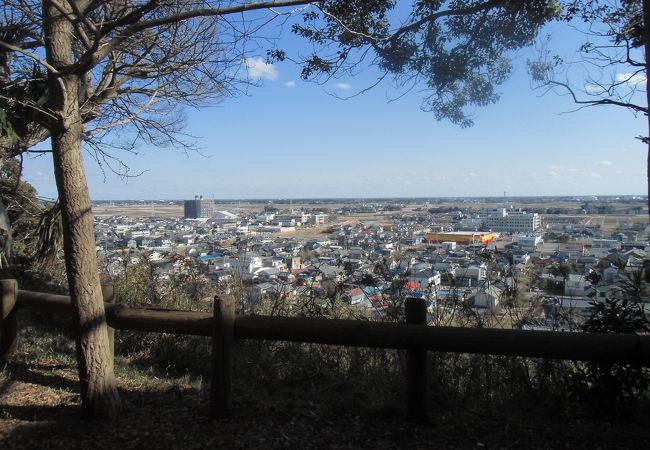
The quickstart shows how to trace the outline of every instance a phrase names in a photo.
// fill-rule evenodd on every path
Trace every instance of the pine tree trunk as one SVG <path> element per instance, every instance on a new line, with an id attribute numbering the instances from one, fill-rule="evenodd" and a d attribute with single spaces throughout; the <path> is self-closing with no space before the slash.
<path id="1" fill-rule="evenodd" d="M 645 55 L 646 95 L 646 106 L 649 110 L 646 114 L 648 124 L 647 133 L 647 174 L 648 214 L 650 219 L 650 0 L 643 0 L 642 4 L 643 10 L 643 35 Z"/>
<path id="2" fill-rule="evenodd" d="M 8 265 L 11 256 L 12 246 L 12 226 L 5 205 L 0 198 L 0 268 L 2 268 L 5 261 Z M 9 139 L 0 137 L 0 169 L 2 168 L 7 160 L 8 149 L 10 146 Z"/>
<path id="3" fill-rule="evenodd" d="M 76 329 L 76 348 L 84 418 L 91 419 L 109 419 L 114 418 L 121 407 L 113 373 L 113 361 L 111 357 L 100 281 L 97 267 L 93 217 L 81 151 L 81 142 L 83 129 L 79 108 L 78 75 L 67 75 L 59 78 L 49 77 L 49 106 L 59 117 L 51 122 L 50 127 L 55 175 L 61 209 L 64 232 L 64 247 L 66 267 Z M 71 24 L 49 0 L 44 0 L 43 9 L 47 59 L 50 65 L 56 68 L 64 67 L 72 62 Z"/>

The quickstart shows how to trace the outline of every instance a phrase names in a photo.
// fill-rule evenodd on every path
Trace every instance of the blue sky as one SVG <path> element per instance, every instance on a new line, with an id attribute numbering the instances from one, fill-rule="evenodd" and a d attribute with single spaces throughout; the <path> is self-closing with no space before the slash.
<path id="1" fill-rule="evenodd" d="M 249 74 L 261 81 L 262 87 L 250 89 L 247 95 L 229 99 L 217 106 L 187 113 L 187 133 L 198 136 L 202 154 L 185 154 L 177 149 L 139 147 L 140 155 L 120 155 L 134 172 L 147 171 L 140 176 L 126 181 L 108 172 L 105 177 L 87 154 L 87 172 L 92 199 L 184 199 L 199 194 L 217 199 L 352 197 L 502 196 L 570 195 L 643 194 L 646 190 L 645 147 L 633 137 L 647 133 L 645 117 L 634 117 L 630 112 L 612 107 L 589 108 L 577 111 L 569 99 L 550 93 L 542 97 L 532 90 L 525 68 L 526 57 L 535 57 L 535 49 L 518 52 L 514 76 L 499 89 L 503 96 L 497 104 L 474 111 L 475 125 L 467 130 L 446 122 L 437 122 L 432 114 L 419 111 L 422 94 L 416 90 L 393 102 L 396 92 L 385 83 L 358 97 L 342 101 L 331 94 L 350 95 L 370 85 L 376 74 L 370 69 L 355 77 L 336 79 L 324 85 L 300 81 L 299 68 L 289 62 L 268 66 L 260 60 L 249 60 Z M 45 198 L 57 196 L 49 155 L 25 159 L 24 176 Z M 570 52 L 577 40 L 562 24 L 553 24 L 544 31 L 553 35 L 552 44 L 562 42 L 561 51 Z"/>

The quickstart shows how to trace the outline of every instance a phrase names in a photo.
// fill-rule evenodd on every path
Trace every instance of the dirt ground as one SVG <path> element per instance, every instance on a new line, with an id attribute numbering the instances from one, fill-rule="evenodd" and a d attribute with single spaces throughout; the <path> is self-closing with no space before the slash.
<path id="1" fill-rule="evenodd" d="M 645 428 L 624 423 L 588 421 L 578 417 L 569 424 L 542 417 L 537 421 L 489 416 L 454 414 L 443 411 L 434 412 L 429 423 L 417 425 L 406 420 L 401 408 L 389 407 L 376 410 L 350 411 L 343 407 L 336 411 L 324 408 L 322 398 L 299 398 L 289 390 L 272 394 L 262 401 L 252 393 L 235 392 L 234 408 L 231 417 L 224 419 L 209 419 L 208 391 L 205 387 L 159 379 L 137 380 L 119 377 L 119 388 L 124 411 L 112 424 L 85 422 L 80 419 L 78 386 L 73 366 L 56 358 L 27 365 L 11 365 L 0 378 L 0 447 L 10 449 L 116 449 L 168 448 L 199 449 L 209 448 L 246 449 L 298 448 L 302 449 L 359 448 L 378 449 L 423 448 L 506 448 L 521 449 L 570 448 L 574 449 L 645 448 L 647 444 Z M 323 395 L 341 396 L 341 392 L 328 392 Z"/>

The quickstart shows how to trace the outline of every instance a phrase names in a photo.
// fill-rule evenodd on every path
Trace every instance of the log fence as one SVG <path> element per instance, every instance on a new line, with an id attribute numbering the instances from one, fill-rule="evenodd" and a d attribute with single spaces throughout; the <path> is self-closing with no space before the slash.
<path id="1" fill-rule="evenodd" d="M 386 323 L 349 320 L 235 315 L 235 298 L 228 295 L 215 298 L 213 313 L 130 307 L 112 303 L 112 290 L 104 290 L 106 318 L 109 329 L 109 338 L 114 339 L 113 330 L 123 330 L 205 336 L 212 337 L 212 350 L 211 413 L 217 417 L 228 416 L 231 407 L 232 395 L 231 386 L 233 349 L 238 339 L 253 339 L 406 350 L 406 385 L 408 416 L 415 421 L 427 421 L 427 351 L 452 352 L 637 364 L 650 367 L 650 336 L 630 334 L 612 334 L 447 327 L 426 326 L 427 309 L 424 299 L 408 298 L 405 303 L 406 323 Z M 15 280 L 0 280 L 0 352 L 0 359 L 5 359 L 17 345 L 17 309 L 23 309 L 72 316 L 70 298 L 66 296 L 19 290 Z"/>

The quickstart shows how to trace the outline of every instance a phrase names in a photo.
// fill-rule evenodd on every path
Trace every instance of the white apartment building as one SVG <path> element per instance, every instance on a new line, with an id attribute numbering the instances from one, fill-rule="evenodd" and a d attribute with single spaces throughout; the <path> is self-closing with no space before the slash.
<path id="1" fill-rule="evenodd" d="M 589 280 L 588 281 L 584 275 L 576 274 L 569 274 L 565 281 L 564 292 L 565 296 L 577 297 L 575 296 L 582 297 L 587 296 L 593 289 L 593 287 Z"/>
<path id="2" fill-rule="evenodd" d="M 316 214 L 312 214 L 310 218 L 310 222 L 315 225 L 322 225 L 326 223 L 326 221 L 327 215 L 322 213 L 314 213 Z"/>
<path id="3" fill-rule="evenodd" d="M 498 208 L 491 211 L 484 219 L 483 227 L 496 231 L 515 233 L 533 233 L 541 228 L 541 218 L 538 213 L 528 213 L 520 209 L 514 209 Z"/>
<path id="4" fill-rule="evenodd" d="M 599 257 L 603 257 L 607 255 L 611 250 L 616 249 L 620 249 L 621 245 L 620 241 L 611 239 L 604 239 L 594 238 L 591 243 L 590 254 Z"/>
<path id="5" fill-rule="evenodd" d="M 611 239 L 605 239 L 593 238 L 591 248 L 605 249 L 609 250 L 612 249 L 620 249 L 621 245 L 620 241 Z"/>
<path id="6" fill-rule="evenodd" d="M 521 236 L 517 238 L 517 242 L 523 249 L 530 250 L 534 251 L 538 245 L 543 243 L 543 238 L 539 235 L 529 235 L 527 236 Z"/>
<path id="7" fill-rule="evenodd" d="M 461 219 L 459 225 L 462 229 L 477 230 L 483 225 L 483 218 L 477 217 L 475 218 L 465 218 Z"/>

